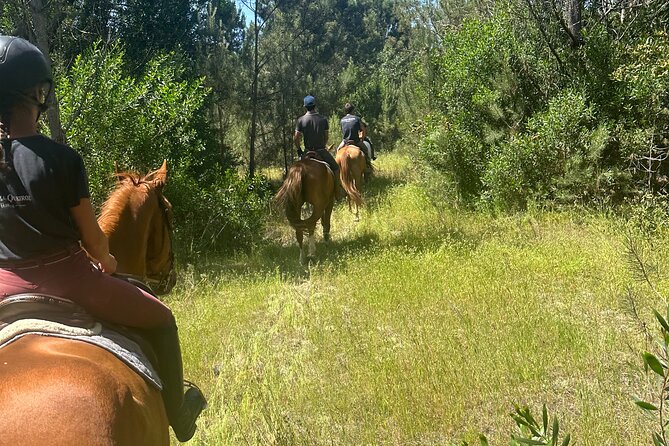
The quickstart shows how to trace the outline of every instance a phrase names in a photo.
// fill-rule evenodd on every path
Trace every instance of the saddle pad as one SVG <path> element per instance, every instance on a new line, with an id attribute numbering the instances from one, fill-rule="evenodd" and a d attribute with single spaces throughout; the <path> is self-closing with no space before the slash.
<path id="1" fill-rule="evenodd" d="M 32 334 L 70 339 L 89 343 L 100 347 L 108 351 L 124 362 L 158 390 L 162 390 L 162 383 L 157 373 L 148 359 L 141 350 L 137 343 L 114 331 L 106 328 L 97 323 L 90 329 L 69 326 L 55 322 L 36 319 L 22 319 L 8 325 L 0 331 L 0 348 L 5 346 L 24 336 Z"/>
<path id="2" fill-rule="evenodd" d="M 309 158 L 313 161 L 315 161 L 324 164 L 327 168 L 330 174 L 334 175 L 334 174 L 331 167 L 330 166 L 327 162 L 316 158 Z"/>

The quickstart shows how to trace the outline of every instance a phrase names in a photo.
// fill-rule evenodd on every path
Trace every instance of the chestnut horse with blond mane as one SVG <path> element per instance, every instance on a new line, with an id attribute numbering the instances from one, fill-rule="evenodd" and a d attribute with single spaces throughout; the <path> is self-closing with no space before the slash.
<path id="1" fill-rule="evenodd" d="M 347 199 L 350 211 L 355 205 L 355 221 L 359 221 L 359 210 L 364 202 L 362 196 L 362 187 L 364 183 L 364 175 L 366 167 L 365 155 L 359 147 L 352 145 L 346 145 L 337 151 L 336 160 L 340 168 L 340 177 L 342 186 L 347 195 Z"/>
<path id="2" fill-rule="evenodd" d="M 172 206 L 162 193 L 167 179 L 167 168 L 165 160 L 160 168 L 142 177 L 134 173 L 124 172 L 115 173 L 118 181 L 116 190 L 110 196 L 103 206 L 98 222 L 102 230 L 108 238 L 110 251 L 118 261 L 117 274 L 130 276 L 147 284 L 159 295 L 168 293 L 176 283 L 171 237 L 172 229 Z"/>
<path id="3" fill-rule="evenodd" d="M 0 349 L 0 444 L 66 446 L 78 445 L 97 446 L 169 446 L 170 441 L 167 418 L 161 392 L 111 353 L 95 345 L 68 339 L 29 334 Z M 171 237 L 171 207 L 162 194 L 166 176 L 166 163 L 160 169 L 141 178 L 135 175 L 118 174 L 119 183 L 103 207 L 100 221 L 113 244 L 120 268 L 122 262 L 126 271 L 141 278 L 156 278 L 165 292 L 174 285 Z M 136 253 L 134 258 L 127 251 L 129 246 Z"/>
<path id="4" fill-rule="evenodd" d="M 288 173 L 281 187 L 275 197 L 276 201 L 284 205 L 286 217 L 295 231 L 297 241 L 300 248 L 300 262 L 305 265 L 309 260 L 315 257 L 315 231 L 316 223 L 320 220 L 323 227 L 323 238 L 327 241 L 330 236 L 330 221 L 335 199 L 335 186 L 334 175 L 326 163 L 313 158 L 308 153 L 305 158 L 296 162 L 289 168 Z M 301 218 L 302 208 L 305 203 L 311 204 L 312 208 L 311 215 L 305 219 Z M 303 236 L 305 230 L 308 235 L 308 245 L 303 244 Z"/>

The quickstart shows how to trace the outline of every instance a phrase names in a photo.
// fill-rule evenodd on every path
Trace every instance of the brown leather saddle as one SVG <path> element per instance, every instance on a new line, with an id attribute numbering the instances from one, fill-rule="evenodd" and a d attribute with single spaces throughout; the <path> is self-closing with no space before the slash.
<path id="1" fill-rule="evenodd" d="M 81 307 L 70 300 L 54 296 L 42 294 L 33 294 L 26 293 L 9 296 L 0 302 L 0 329 L 15 321 L 23 319 L 36 319 L 47 320 L 67 325 L 89 329 L 93 327 L 97 321 Z"/>

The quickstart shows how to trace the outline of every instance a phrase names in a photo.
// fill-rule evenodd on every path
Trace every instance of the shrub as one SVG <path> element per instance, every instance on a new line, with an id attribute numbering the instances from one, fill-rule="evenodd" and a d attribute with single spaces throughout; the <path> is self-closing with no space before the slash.
<path id="1" fill-rule="evenodd" d="M 481 177 L 486 165 L 486 157 L 485 148 L 480 141 L 459 122 L 442 122 L 428 131 L 420 147 L 419 156 L 426 164 L 437 170 L 446 174 L 455 186 L 459 201 L 469 201 L 478 196 L 481 188 Z"/>
<path id="2" fill-rule="evenodd" d="M 176 226 L 175 232 L 178 252 L 188 259 L 208 253 L 229 251 L 247 248 L 261 238 L 271 197 L 269 182 L 261 176 L 257 176 L 252 179 L 242 178 L 232 169 L 219 176 L 214 183 L 207 185 L 200 184 L 194 179 L 179 173 L 171 178 L 167 193 L 172 201 L 182 203 L 191 203 L 191 206 L 175 206 L 174 210 Z"/>
<path id="3" fill-rule="evenodd" d="M 124 52 L 121 46 L 97 44 L 77 58 L 71 69 L 60 78 L 57 87 L 63 124 L 70 144 L 83 155 L 89 174 L 91 191 L 95 203 L 99 205 L 105 198 L 113 182 L 112 173 L 117 162 L 120 168 L 144 172 L 157 168 L 165 158 L 168 162 L 168 182 L 166 195 L 174 206 L 176 242 L 181 252 L 195 253 L 246 246 L 261 233 L 264 209 L 269 198 L 268 186 L 262 178 L 251 180 L 240 179 L 230 166 L 230 158 L 212 143 L 213 139 L 199 117 L 209 91 L 202 87 L 202 79 L 183 80 L 184 70 L 176 55 L 160 55 L 149 63 L 144 74 L 135 77 L 125 71 Z"/>
<path id="4" fill-rule="evenodd" d="M 607 181 L 606 171 L 602 168 L 602 156 L 609 143 L 610 135 L 606 124 L 597 124 L 594 109 L 587 104 L 584 95 L 567 90 L 550 101 L 546 111 L 535 115 L 528 121 L 527 132 L 513 137 L 498 146 L 487 168 L 484 178 L 487 196 L 492 202 L 503 207 L 523 207 L 529 199 L 553 199 L 570 202 L 599 194 L 600 181 Z"/>
<path id="5" fill-rule="evenodd" d="M 205 149 L 190 123 L 194 115 L 199 109 L 208 93 L 201 85 L 201 80 L 181 81 L 182 69 L 174 56 L 166 55 L 159 56 L 148 64 L 145 74 L 136 79 L 124 72 L 124 50 L 118 45 L 105 46 L 98 43 L 83 55 L 78 56 L 73 66 L 65 76 L 61 76 L 57 86 L 62 122 L 70 144 L 84 156 L 89 174 L 92 193 L 97 204 L 103 200 L 112 181 L 110 177 L 116 162 L 123 168 L 144 171 L 158 167 L 164 159 L 168 159 L 168 166 L 186 168 L 197 152 Z"/>

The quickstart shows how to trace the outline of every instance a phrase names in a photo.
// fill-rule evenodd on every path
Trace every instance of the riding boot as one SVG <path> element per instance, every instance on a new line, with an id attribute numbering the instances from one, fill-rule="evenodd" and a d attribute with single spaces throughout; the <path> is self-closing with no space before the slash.
<path id="1" fill-rule="evenodd" d="M 184 394 L 184 386 L 182 360 L 178 334 L 176 325 L 144 330 L 145 336 L 150 342 L 156 354 L 157 360 L 158 372 L 163 384 L 162 396 L 169 422 L 179 442 L 186 442 L 192 438 L 196 429 L 196 421 L 201 411 L 205 409 L 207 404 L 205 398 L 200 389 L 192 384 Z"/>

